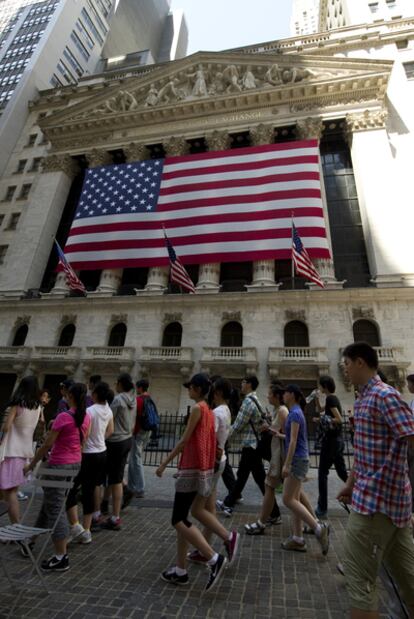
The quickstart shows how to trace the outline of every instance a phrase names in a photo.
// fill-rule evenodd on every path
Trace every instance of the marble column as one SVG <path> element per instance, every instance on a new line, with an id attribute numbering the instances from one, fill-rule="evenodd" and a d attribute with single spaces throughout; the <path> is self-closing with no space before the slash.
<path id="1" fill-rule="evenodd" d="M 147 148 L 145 144 L 137 143 L 133 142 L 123 149 L 126 159 L 128 163 L 136 161 L 141 161 L 145 160 L 149 158 L 149 153 Z"/>
<path id="2" fill-rule="evenodd" d="M 204 138 L 208 146 L 208 151 L 226 150 L 230 148 L 231 144 L 231 139 L 229 134 L 225 131 L 220 131 L 216 130 L 209 135 Z"/>
<path id="3" fill-rule="evenodd" d="M 104 150 L 100 149 L 92 149 L 90 152 L 85 154 L 87 160 L 90 168 L 98 167 L 113 164 L 113 159 L 112 155 L 108 152 Z"/>
<path id="4" fill-rule="evenodd" d="M 169 267 L 150 267 L 148 273 L 148 277 L 146 287 L 142 290 L 136 290 L 136 295 L 139 296 L 157 295 L 161 295 L 165 293 L 168 287 L 169 273 Z"/>
<path id="5" fill-rule="evenodd" d="M 188 154 L 189 150 L 189 145 L 187 141 L 183 138 L 173 136 L 167 139 L 163 144 L 165 152 L 168 157 L 177 156 Z"/>
<path id="6" fill-rule="evenodd" d="M 251 285 L 246 286 L 246 290 L 249 292 L 263 291 L 270 292 L 278 291 L 280 284 L 276 284 L 275 279 L 275 260 L 260 260 L 253 262 L 253 280 Z M 274 143 L 275 133 L 273 125 L 267 125 L 262 123 L 249 130 L 250 134 L 252 146 L 259 146 Z"/>
<path id="7" fill-rule="evenodd" d="M 300 140 L 313 139 L 321 140 L 324 129 L 324 124 L 322 119 L 318 117 L 311 117 L 297 121 L 296 127 L 296 135 Z M 326 289 L 342 289 L 345 281 L 340 282 L 336 279 L 333 258 L 318 258 L 313 260 L 314 265 L 322 279 Z M 333 255 L 330 232 L 330 228 L 323 172 L 321 163 L 319 163 L 319 171 L 321 182 L 321 187 L 323 207 L 327 235 L 331 257 Z M 307 286 L 311 289 L 320 289 L 316 284 L 308 283 Z"/>
<path id="8" fill-rule="evenodd" d="M 216 293 L 220 292 L 220 263 L 208 263 L 206 264 L 201 264 L 199 268 L 198 283 L 197 281 L 196 291 L 199 293 L 209 294 Z"/>

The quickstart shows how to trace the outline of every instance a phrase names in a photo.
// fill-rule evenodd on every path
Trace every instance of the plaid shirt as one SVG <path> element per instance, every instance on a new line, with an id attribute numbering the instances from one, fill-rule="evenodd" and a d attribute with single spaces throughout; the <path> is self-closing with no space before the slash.
<path id="1" fill-rule="evenodd" d="M 402 439 L 414 435 L 414 415 L 397 391 L 374 376 L 363 388 L 354 406 L 355 435 L 354 440 L 354 486 L 352 500 L 352 508 L 357 512 L 364 515 L 382 513 L 388 516 L 396 526 L 401 528 L 408 525 L 411 518 L 412 502 L 407 460 L 407 441 Z"/>
<path id="2" fill-rule="evenodd" d="M 250 392 L 244 399 L 234 422 L 230 429 L 228 440 L 230 441 L 233 434 L 243 432 L 241 440 L 242 447 L 250 447 L 256 449 L 257 445 L 256 437 L 251 427 L 250 420 L 252 420 L 256 430 L 257 434 L 259 434 L 258 426 L 260 425 L 261 415 L 256 405 L 252 399 L 253 396 L 257 401 L 258 399 L 255 392 Z"/>

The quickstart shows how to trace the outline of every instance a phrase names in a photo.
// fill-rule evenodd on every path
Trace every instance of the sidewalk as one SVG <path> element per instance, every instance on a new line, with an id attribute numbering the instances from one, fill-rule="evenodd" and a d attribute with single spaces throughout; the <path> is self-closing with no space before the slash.
<path id="1" fill-rule="evenodd" d="M 231 519 L 224 519 L 225 526 L 237 528 L 242 534 L 239 558 L 211 593 L 202 595 L 206 579 L 205 567 L 190 565 L 189 570 L 191 583 L 188 587 L 174 587 L 160 580 L 159 573 L 174 562 L 175 534 L 170 524 L 172 496 L 174 492 L 172 470 L 167 470 L 164 478 L 160 480 L 155 477 L 155 469 L 147 468 L 147 493 L 145 499 L 136 499 L 124 513 L 122 530 L 118 532 L 103 531 L 96 534 L 90 546 L 75 545 L 70 548 L 71 569 L 67 573 L 46 575 L 53 593 L 47 597 L 41 588 L 26 593 L 14 616 L 38 619 L 87 619 L 107 617 L 127 617 L 143 619 L 201 618 L 216 619 L 263 619 L 295 617 L 301 619 L 341 619 L 347 617 L 348 602 L 343 578 L 336 570 L 336 564 L 343 555 L 344 529 L 347 517 L 342 509 L 331 506 L 331 548 L 327 558 L 322 557 L 316 539 L 309 537 L 307 554 L 284 552 L 279 544 L 289 533 L 289 521 L 283 508 L 283 526 L 270 528 L 263 537 L 250 538 L 242 532 L 243 525 L 256 517 L 259 494 L 251 481 L 244 492 L 245 502 Z M 29 566 L 15 548 L 11 548 L 12 559 L 8 565 L 16 575 Z M 6 589 L 6 584 L 2 578 L 1 610 L 9 607 L 13 594 Z M 314 479 L 307 484 L 308 493 L 313 497 L 316 486 Z"/>

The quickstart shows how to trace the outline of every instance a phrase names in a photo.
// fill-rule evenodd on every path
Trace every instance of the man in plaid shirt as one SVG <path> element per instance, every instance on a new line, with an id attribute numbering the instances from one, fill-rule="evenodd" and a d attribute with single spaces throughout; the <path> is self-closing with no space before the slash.
<path id="1" fill-rule="evenodd" d="M 414 444 L 414 414 L 395 389 L 382 382 L 377 374 L 378 358 L 376 351 L 364 342 L 349 345 L 343 352 L 346 373 L 359 392 L 355 403 L 354 418 L 355 429 L 354 444 L 354 467 L 345 486 L 337 496 L 340 501 L 353 504 L 347 528 L 346 541 L 346 552 L 344 565 L 348 591 L 351 601 L 351 619 L 373 619 L 379 617 L 376 582 L 381 563 L 385 565 L 399 586 L 403 598 L 410 611 L 410 616 L 414 618 L 414 547 L 410 525 L 412 507 L 410 482 L 408 476 L 407 453 L 408 444 Z"/>
<path id="2" fill-rule="evenodd" d="M 235 485 L 223 501 L 217 501 L 216 505 L 219 511 L 224 512 L 227 516 L 231 515 L 235 504 L 243 490 L 251 473 L 262 494 L 265 494 L 265 479 L 266 475 L 261 457 L 257 450 L 257 442 L 256 435 L 259 436 L 262 423 L 261 406 L 257 398 L 256 392 L 259 382 L 256 376 L 248 376 L 241 382 L 241 392 L 245 396 L 236 418 L 230 430 L 228 440 L 237 433 L 242 433 L 241 443 L 242 447 L 241 455 L 237 472 L 237 477 Z M 280 524 L 281 520 L 279 508 L 276 499 L 268 524 Z"/>

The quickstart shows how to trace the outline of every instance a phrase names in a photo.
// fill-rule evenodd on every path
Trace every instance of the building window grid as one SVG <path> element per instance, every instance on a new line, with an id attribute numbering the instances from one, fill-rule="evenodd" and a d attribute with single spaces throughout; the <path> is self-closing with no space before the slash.
<path id="1" fill-rule="evenodd" d="M 32 164 L 29 171 L 31 172 L 35 172 L 39 171 L 43 159 L 42 157 L 38 157 L 33 159 Z"/>
<path id="2" fill-rule="evenodd" d="M 7 254 L 8 247 L 7 245 L 3 245 L 1 246 L 0 247 L 0 265 L 4 264 L 5 260 L 6 252 Z"/>
<path id="3" fill-rule="evenodd" d="M 76 26 L 86 44 L 92 51 L 93 47 L 94 49 L 95 43 L 93 39 L 84 25 L 80 19 L 78 19 L 77 23 L 76 21 Z"/>
<path id="4" fill-rule="evenodd" d="M 15 174 L 21 174 L 24 172 L 26 164 L 27 164 L 27 159 L 22 159 L 24 160 L 19 160 L 17 167 L 14 173 Z"/>
<path id="5" fill-rule="evenodd" d="M 71 38 L 75 45 L 78 50 L 86 61 L 88 61 L 90 57 L 90 54 L 83 44 L 76 32 L 73 31 L 71 34 Z"/>
<path id="6" fill-rule="evenodd" d="M 104 40 L 95 25 L 92 19 L 89 14 L 84 7 L 81 12 L 82 17 L 83 17 L 86 22 L 86 23 L 100 44 L 103 45 L 104 41 Z"/>
<path id="7" fill-rule="evenodd" d="M 105 36 L 106 36 L 108 32 L 108 28 L 106 27 L 99 14 L 92 0 L 88 0 L 88 4 L 95 18 L 97 23 L 104 35 Z"/>
<path id="8" fill-rule="evenodd" d="M 17 186 L 8 186 L 6 190 L 5 197 L 4 195 L 3 201 L 6 202 L 11 202 L 13 199 Z"/>
<path id="9" fill-rule="evenodd" d="M 18 198 L 18 200 L 26 200 L 28 197 L 29 196 L 32 185 L 31 183 L 26 183 L 22 185 Z"/>
<path id="10" fill-rule="evenodd" d="M 60 60 L 57 65 L 58 70 L 67 82 L 68 84 L 72 84 L 77 82 L 76 78 L 75 78 L 66 65 L 62 60 Z"/>
<path id="11" fill-rule="evenodd" d="M 83 75 L 84 71 L 84 70 L 71 51 L 68 47 L 66 47 L 63 53 L 65 57 L 75 71 L 79 78 Z"/>
<path id="12" fill-rule="evenodd" d="M 6 230 L 11 231 L 17 230 L 17 226 L 20 218 L 20 213 L 12 213 L 9 219 L 9 221 Z"/>

